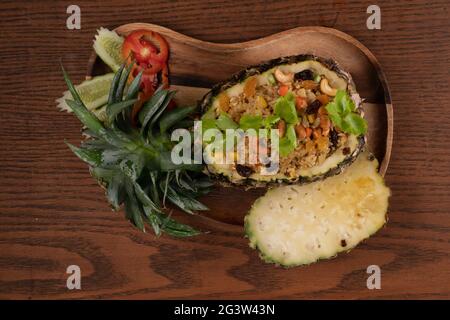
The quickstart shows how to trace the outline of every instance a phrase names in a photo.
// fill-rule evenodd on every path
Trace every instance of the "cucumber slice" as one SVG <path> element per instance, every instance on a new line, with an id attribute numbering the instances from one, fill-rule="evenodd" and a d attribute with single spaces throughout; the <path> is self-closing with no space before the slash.
<path id="1" fill-rule="evenodd" d="M 109 92 L 114 75 L 114 73 L 110 73 L 101 76 L 97 76 L 89 80 L 86 80 L 80 84 L 75 87 L 81 99 L 89 110 L 92 111 L 107 103 L 108 97 Z M 65 91 L 62 97 L 56 100 L 58 108 L 63 111 L 72 112 L 71 108 L 67 104 L 65 100 L 68 99 L 72 99 L 72 96 L 69 91 Z"/>
<path id="2" fill-rule="evenodd" d="M 111 31 L 105 28 L 100 28 L 97 35 L 95 37 L 93 48 L 97 54 L 102 60 L 107 65 L 115 72 L 120 68 L 124 61 L 121 54 L 122 46 L 124 40 L 123 37 L 119 36 L 115 31 Z"/>
<path id="3" fill-rule="evenodd" d="M 333 258 L 337 253 L 349 250 L 373 234 L 385 224 L 387 217 L 388 199 L 390 191 L 377 171 L 378 162 L 367 151 L 359 155 L 355 162 L 342 173 L 324 180 L 301 186 L 285 186 L 272 189 L 256 201 L 245 219 L 245 229 L 251 247 L 259 249 L 261 258 L 266 261 L 288 267 L 309 264 L 321 259 Z"/>

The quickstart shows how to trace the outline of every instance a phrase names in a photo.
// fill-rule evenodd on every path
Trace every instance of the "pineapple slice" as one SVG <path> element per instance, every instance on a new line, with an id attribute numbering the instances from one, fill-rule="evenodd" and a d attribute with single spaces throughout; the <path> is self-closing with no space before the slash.
<path id="1" fill-rule="evenodd" d="M 309 264 L 321 259 L 331 258 L 340 252 L 349 250 L 373 234 L 385 224 L 387 217 L 388 199 L 390 195 L 390 191 L 377 171 L 378 163 L 376 159 L 366 151 L 358 157 L 356 161 L 341 174 L 324 180 L 301 186 L 282 186 L 269 191 L 255 202 L 245 220 L 245 229 L 252 248 L 258 248 L 264 260 L 285 266 L 293 266 Z"/>

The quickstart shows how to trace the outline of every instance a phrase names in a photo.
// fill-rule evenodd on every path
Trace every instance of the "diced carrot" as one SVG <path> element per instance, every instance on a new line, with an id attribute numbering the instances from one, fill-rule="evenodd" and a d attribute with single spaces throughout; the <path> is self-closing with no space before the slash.
<path id="1" fill-rule="evenodd" d="M 311 135 L 312 131 L 312 129 L 308 127 L 309 128 L 305 128 L 306 136 L 308 139 Z"/>
<path id="2" fill-rule="evenodd" d="M 278 94 L 281 96 L 285 96 L 288 93 L 289 87 L 285 85 L 281 85 L 283 86 L 280 86 L 278 90 Z"/>
<path id="3" fill-rule="evenodd" d="M 300 111 L 305 108 L 307 107 L 307 103 L 306 99 L 300 96 L 297 96 L 296 99 L 296 107 L 298 111 Z"/>

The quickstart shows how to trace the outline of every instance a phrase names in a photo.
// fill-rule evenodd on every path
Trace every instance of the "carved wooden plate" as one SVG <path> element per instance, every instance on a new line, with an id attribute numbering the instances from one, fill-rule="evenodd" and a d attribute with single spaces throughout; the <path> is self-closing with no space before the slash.
<path id="1" fill-rule="evenodd" d="M 180 106 L 195 103 L 216 83 L 226 79 L 239 70 L 274 58 L 305 53 L 309 53 L 326 58 L 332 58 L 346 71 L 352 76 L 359 94 L 364 99 L 363 108 L 369 127 L 367 137 L 368 146 L 380 162 L 380 174 L 385 175 L 389 162 L 393 137 L 393 108 L 387 81 L 380 65 L 374 55 L 363 45 L 351 36 L 334 29 L 322 27 L 299 27 L 262 38 L 241 43 L 223 44 L 207 42 L 192 38 L 158 25 L 139 23 L 134 23 L 121 26 L 115 29 L 122 36 L 138 29 L 150 29 L 163 35 L 170 45 L 170 73 L 171 85 L 178 90 L 176 99 Z M 219 187 L 209 195 L 201 200 L 212 209 L 207 212 L 208 217 L 225 223 L 241 225 L 245 215 L 256 198 L 264 194 L 265 190 L 257 189 L 246 191 L 236 188 L 227 188 Z M 105 73 L 106 68 L 93 52 L 88 65 L 87 77 L 94 75 Z"/>

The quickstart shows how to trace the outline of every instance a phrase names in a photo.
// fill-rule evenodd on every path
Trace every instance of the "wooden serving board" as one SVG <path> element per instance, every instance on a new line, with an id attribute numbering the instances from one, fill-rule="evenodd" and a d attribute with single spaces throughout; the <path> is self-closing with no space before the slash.
<path id="1" fill-rule="evenodd" d="M 97 1 L 76 1 L 82 10 L 81 30 L 66 30 L 68 1 L 19 1 L 5 0 L 0 2 L 2 24 L 0 94 L 0 299 L 366 299 L 450 299 L 450 114 L 448 110 L 450 91 L 446 90 L 450 65 L 449 2 L 441 0 L 381 1 L 381 30 L 368 30 L 366 26 L 368 1 L 244 1 L 109 1 L 107 6 Z M 158 238 L 151 232 L 142 233 L 125 220 L 123 211 L 112 213 L 102 190 L 89 174 L 87 165 L 78 159 L 65 144 L 64 140 L 78 146 L 80 142 L 80 121 L 74 116 L 58 111 L 54 101 L 67 89 L 62 78 L 60 59 L 75 84 L 83 79 L 95 32 L 101 26 L 112 28 L 133 21 L 154 22 L 203 40 L 230 43 L 259 38 L 299 26 L 317 25 L 332 26 L 353 35 L 373 52 L 382 64 L 388 80 L 395 113 L 394 147 L 385 179 L 392 192 L 389 204 L 389 221 L 385 227 L 349 253 L 305 267 L 286 269 L 263 263 L 255 250 L 249 249 L 241 226 L 210 219 L 206 229 L 211 233 L 181 240 L 164 235 Z M 209 214 L 231 215 L 247 211 L 253 192 L 237 192 L 217 189 L 206 199 L 212 210 Z M 77 264 L 81 269 L 81 290 L 68 290 L 66 268 Z M 366 285 L 370 264 L 381 267 L 381 290 L 369 290 Z M 377 97 L 368 101 L 376 104 L 385 102 L 382 89 Z M 345 66 L 354 74 L 360 91 L 363 85 L 351 65 Z M 276 309 L 276 315 L 283 314 L 284 310 Z M 171 61 L 176 64 L 176 51 Z M 155 316 L 152 308 L 147 316 Z"/>
<path id="2" fill-rule="evenodd" d="M 389 163 L 393 134 L 393 115 L 391 99 L 385 76 L 377 60 L 369 50 L 354 38 L 338 30 L 322 27 L 298 27 L 266 37 L 242 43 L 222 44 L 203 41 L 192 38 L 158 25 L 142 23 L 133 23 L 120 26 L 114 30 L 124 36 L 137 29 L 147 29 L 159 32 L 168 41 L 170 48 L 170 59 L 169 63 L 171 84 L 178 92 L 176 98 L 179 105 L 191 105 L 199 100 L 214 84 L 227 79 L 233 74 L 246 67 L 279 57 L 309 53 L 326 58 L 331 58 L 338 62 L 342 68 L 352 75 L 359 93 L 364 100 L 363 108 L 369 127 L 367 138 L 368 146 L 380 162 L 380 174 L 385 175 Z M 207 214 L 209 218 L 229 224 L 241 225 L 244 217 L 254 200 L 265 192 L 264 188 L 244 192 L 237 188 L 219 188 L 214 193 L 202 199 L 211 209 Z M 87 77 L 105 72 L 105 67 L 94 51 L 88 63 Z M 231 206 L 223 206 L 224 201 Z"/>

